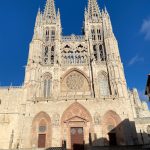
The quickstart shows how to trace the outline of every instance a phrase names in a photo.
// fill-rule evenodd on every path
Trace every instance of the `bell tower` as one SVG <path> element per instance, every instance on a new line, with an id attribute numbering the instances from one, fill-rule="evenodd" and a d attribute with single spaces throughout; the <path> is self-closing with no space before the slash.
<path id="1" fill-rule="evenodd" d="M 35 90 L 36 95 L 40 96 L 41 89 L 44 88 L 43 86 L 51 88 L 48 86 L 50 85 L 49 78 L 47 81 L 49 82 L 45 82 L 45 85 L 40 85 L 45 81 L 40 81 L 42 80 L 43 72 L 50 72 L 51 71 L 58 66 L 59 61 L 59 56 L 60 44 L 62 28 L 61 27 L 60 13 L 58 9 L 57 15 L 56 13 L 54 0 L 47 0 L 45 7 L 44 12 L 41 12 L 40 9 L 38 11 L 35 24 L 34 30 L 34 34 L 32 40 L 30 44 L 28 60 L 26 68 L 25 83 L 25 85 L 32 87 L 33 86 L 32 92 L 33 91 Z M 52 75 L 47 75 L 50 79 Z M 49 94 L 44 94 L 47 95 L 51 95 Z M 33 93 L 32 96 L 33 98 Z"/>
<path id="2" fill-rule="evenodd" d="M 61 29 L 60 18 L 60 14 L 58 9 L 58 14 L 56 15 L 54 0 L 47 0 L 47 1 L 44 12 L 43 17 L 43 36 L 44 48 L 42 56 L 42 64 L 45 65 L 54 65 L 56 64 L 58 60 L 57 55 L 58 57 L 58 48 L 56 43 L 58 43 L 60 39 Z"/>
<path id="3" fill-rule="evenodd" d="M 85 19 L 84 30 L 86 39 L 89 39 L 90 45 L 90 52 L 92 56 L 93 56 L 95 61 L 98 62 L 105 61 L 105 52 L 103 42 L 103 36 L 102 19 L 102 15 L 100 11 L 100 9 L 97 3 L 97 0 L 89 0 L 88 3 L 88 9 L 85 9 Z"/>
<path id="4" fill-rule="evenodd" d="M 108 13 L 106 7 L 104 10 L 100 10 L 99 6 L 98 5 L 97 0 L 88 0 L 88 7 L 85 11 L 84 29 L 85 37 L 86 40 L 89 41 L 89 50 L 92 61 L 93 74 L 97 74 L 96 71 L 97 70 L 105 71 L 106 73 L 105 74 L 107 78 L 108 82 L 107 88 L 108 86 L 110 90 L 110 92 L 106 92 L 113 96 L 118 97 L 128 97 L 127 87 L 125 78 L 124 73 L 123 66 L 121 60 L 117 41 L 113 32 L 112 26 L 109 14 Z M 96 80 L 93 80 L 94 85 L 96 86 Z M 105 69 L 99 69 L 101 65 L 101 68 L 107 68 Z M 97 79 L 102 81 L 102 76 L 101 79 Z M 95 87 L 96 90 L 99 87 Z M 97 93 L 99 92 L 94 91 Z"/>

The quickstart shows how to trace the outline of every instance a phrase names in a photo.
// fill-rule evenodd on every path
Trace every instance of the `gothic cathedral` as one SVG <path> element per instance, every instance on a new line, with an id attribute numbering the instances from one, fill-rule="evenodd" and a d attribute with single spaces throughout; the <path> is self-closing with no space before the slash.
<path id="1" fill-rule="evenodd" d="M 119 145 L 133 145 L 146 143 L 150 143 L 150 113 L 146 103 L 140 101 L 138 93 L 136 89 L 130 90 L 127 87 L 124 71 L 119 52 L 118 44 L 113 31 L 110 17 L 106 9 L 100 10 L 98 5 L 97 0 L 88 0 L 88 6 L 85 10 L 84 17 L 83 35 L 74 35 L 66 36 L 62 35 L 62 29 L 59 9 L 56 13 L 54 0 L 47 0 L 44 12 L 38 11 L 32 40 L 30 44 L 28 60 L 25 71 L 25 77 L 24 84 L 20 87 L 0 87 L 0 149 L 25 148 L 38 148 L 61 147 L 64 142 L 68 149 L 77 150 L 83 149 L 75 147 L 83 144 L 85 148 L 91 145 L 96 146 Z"/>

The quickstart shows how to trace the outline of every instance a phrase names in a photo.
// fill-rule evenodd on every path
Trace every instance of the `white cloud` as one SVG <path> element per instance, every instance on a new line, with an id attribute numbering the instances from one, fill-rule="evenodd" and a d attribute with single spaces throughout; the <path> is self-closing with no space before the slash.
<path id="1" fill-rule="evenodd" d="M 143 62 L 144 60 L 144 58 L 139 56 L 137 53 L 135 56 L 131 58 L 131 59 L 128 63 L 129 66 L 133 65 L 138 62 Z"/>
<path id="2" fill-rule="evenodd" d="M 150 40 L 150 18 L 149 18 L 145 20 L 144 20 L 142 25 L 141 28 L 141 34 L 142 32 L 145 36 L 145 39 L 148 40 Z"/>

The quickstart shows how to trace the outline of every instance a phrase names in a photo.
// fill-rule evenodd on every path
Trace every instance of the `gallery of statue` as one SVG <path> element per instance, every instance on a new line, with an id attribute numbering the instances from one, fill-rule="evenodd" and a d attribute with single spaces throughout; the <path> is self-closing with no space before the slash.
<path id="1" fill-rule="evenodd" d="M 47 0 L 44 12 L 38 11 L 32 40 L 30 44 L 28 60 L 26 66 L 24 84 L 20 87 L 0 87 L 0 149 L 23 148 L 38 148 L 61 147 L 63 142 L 66 141 L 66 145 L 68 149 L 77 150 L 76 145 L 84 145 L 85 148 L 91 145 L 95 146 L 114 145 L 126 145 L 145 144 L 150 142 L 150 113 L 146 103 L 140 101 L 138 93 L 136 89 L 128 90 L 124 73 L 124 69 L 120 57 L 117 41 L 113 32 L 110 17 L 106 9 L 100 10 L 96 0 L 88 0 L 88 5 L 84 14 L 83 35 L 77 35 L 63 36 L 59 9 L 56 14 L 54 0 Z"/>

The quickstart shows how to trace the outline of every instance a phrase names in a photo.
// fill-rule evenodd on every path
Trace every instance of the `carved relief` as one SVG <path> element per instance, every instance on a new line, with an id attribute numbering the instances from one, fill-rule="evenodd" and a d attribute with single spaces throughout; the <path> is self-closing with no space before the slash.
<path id="1" fill-rule="evenodd" d="M 83 118 L 81 119 L 85 120 L 89 122 L 92 122 L 92 118 L 90 114 L 83 106 L 78 103 L 75 103 L 71 105 L 64 113 L 62 117 L 62 123 L 66 122 L 64 121 L 68 121 L 68 120 L 73 118 L 76 117 Z"/>
<path id="2" fill-rule="evenodd" d="M 63 64 L 67 65 L 74 64 L 79 64 L 81 65 L 87 63 L 87 47 L 84 47 L 84 46 L 80 44 L 81 45 L 79 45 L 76 47 L 71 46 L 69 45 L 65 45 L 62 49 L 61 55 L 62 63 Z"/>
<path id="3" fill-rule="evenodd" d="M 58 113 L 54 113 L 56 114 L 53 114 L 53 126 L 59 126 L 60 122 L 59 124 L 60 120 L 60 115 Z"/>

